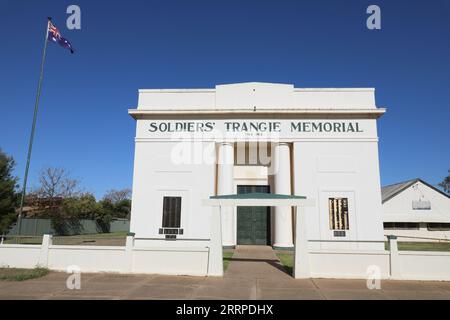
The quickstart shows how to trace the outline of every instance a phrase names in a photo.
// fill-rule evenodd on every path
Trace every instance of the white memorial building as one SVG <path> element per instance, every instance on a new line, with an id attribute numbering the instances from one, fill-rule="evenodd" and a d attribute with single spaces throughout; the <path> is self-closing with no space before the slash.
<path id="1" fill-rule="evenodd" d="M 212 89 L 139 89 L 138 108 L 129 110 L 129 114 L 136 120 L 136 127 L 132 206 L 130 231 L 135 233 L 135 244 L 145 246 L 146 240 L 170 247 L 187 246 L 210 237 L 210 216 L 212 208 L 201 204 L 211 196 L 252 193 L 266 193 L 302 196 L 314 200 L 315 206 L 305 208 L 307 237 L 311 246 L 339 248 L 343 246 L 358 249 L 383 249 L 383 228 L 378 150 L 377 120 L 386 110 L 376 106 L 374 88 L 294 88 L 293 85 L 253 82 L 219 85 Z M 227 248 L 242 244 L 270 245 L 276 248 L 292 248 L 295 236 L 293 208 L 287 207 L 255 207 L 222 207 L 222 245 Z"/>

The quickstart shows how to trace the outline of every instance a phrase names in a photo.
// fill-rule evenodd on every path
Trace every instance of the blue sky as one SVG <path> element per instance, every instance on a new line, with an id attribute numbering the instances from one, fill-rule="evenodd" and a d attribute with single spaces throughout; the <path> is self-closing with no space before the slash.
<path id="1" fill-rule="evenodd" d="M 41 102 L 30 172 L 30 186 L 36 185 L 39 170 L 46 166 L 64 167 L 81 180 L 84 188 L 100 198 L 107 189 L 131 187 L 133 166 L 135 123 L 127 114 L 127 109 L 136 107 L 138 88 L 212 88 L 217 84 L 252 81 L 289 83 L 299 87 L 376 87 L 376 105 L 388 108 L 388 113 L 379 120 L 381 181 L 383 185 L 418 177 L 435 184 L 442 180 L 450 166 L 450 0 L 406 1 L 317 0 L 299 1 L 229 0 L 225 1 L 12 1 L 0 0 L 0 37 L 2 41 L 0 53 L 0 147 L 17 161 L 16 175 L 22 178 L 24 169 L 47 16 L 51 16 L 63 35 L 71 41 L 76 50 L 75 54 L 49 43 Z M 81 30 L 69 30 L 65 27 L 66 9 L 69 4 L 79 4 L 82 13 Z M 382 17 L 382 30 L 371 31 L 366 28 L 366 8 L 371 4 L 380 5 Z"/>

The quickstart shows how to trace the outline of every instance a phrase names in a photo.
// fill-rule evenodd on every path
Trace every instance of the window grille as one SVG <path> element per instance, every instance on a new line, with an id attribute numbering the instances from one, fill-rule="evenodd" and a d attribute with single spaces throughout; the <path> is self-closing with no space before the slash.
<path id="1" fill-rule="evenodd" d="M 181 197 L 171 197 L 165 196 L 163 199 L 163 213 L 162 228 L 180 228 L 181 214 Z"/>
<path id="2" fill-rule="evenodd" d="M 328 202 L 329 206 L 329 226 L 331 230 L 349 230 L 349 223 L 348 202 L 348 198 L 329 198 Z"/>

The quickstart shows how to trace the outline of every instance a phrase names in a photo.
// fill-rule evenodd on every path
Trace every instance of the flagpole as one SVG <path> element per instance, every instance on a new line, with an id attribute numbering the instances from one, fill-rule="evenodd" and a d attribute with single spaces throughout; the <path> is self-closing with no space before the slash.
<path id="1" fill-rule="evenodd" d="M 26 192 L 26 188 L 30 163 L 35 130 L 38 111 L 39 103 L 41 92 L 45 60 L 46 56 L 46 52 L 48 41 L 48 33 L 51 20 L 51 17 L 48 17 L 45 39 L 42 57 L 40 70 L 40 74 L 38 84 L 36 97 L 35 102 L 34 112 L 31 131 L 29 142 L 28 150 L 27 159 L 24 176 L 23 187 L 21 197 L 19 213 L 18 218 L 18 235 L 22 234 L 21 233 L 21 229 L 23 210 L 24 201 Z"/>

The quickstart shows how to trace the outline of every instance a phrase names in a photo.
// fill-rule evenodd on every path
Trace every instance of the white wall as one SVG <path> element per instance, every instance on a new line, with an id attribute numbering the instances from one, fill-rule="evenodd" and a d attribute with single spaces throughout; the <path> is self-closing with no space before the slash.
<path id="1" fill-rule="evenodd" d="M 51 239 L 44 240 L 42 245 L 0 245 L 0 266 L 15 268 L 33 268 L 37 266 L 46 267 L 52 270 L 67 271 L 68 266 L 78 266 L 81 272 L 106 272 L 204 276 L 209 275 L 222 275 L 222 258 L 219 238 L 215 239 L 209 243 L 209 247 L 199 246 L 191 246 L 187 248 L 163 246 L 141 247 L 133 245 L 132 238 L 128 236 L 125 247 L 85 246 L 60 246 L 51 244 Z M 450 280 L 450 252 L 441 252 L 397 251 L 397 242 L 394 238 L 391 242 L 391 251 L 374 250 L 315 249 L 307 251 L 306 256 L 303 260 L 310 267 L 306 277 L 317 278 L 339 278 L 366 279 L 377 271 L 382 279 L 427 280 Z M 213 253 L 212 248 L 220 250 Z M 218 270 L 214 270 L 214 265 L 218 266 Z M 216 231 L 220 234 L 220 226 Z"/>
<path id="2" fill-rule="evenodd" d="M 310 260 L 311 278 L 333 278 L 366 279 L 369 275 L 368 271 L 373 266 L 379 268 L 380 275 L 382 279 L 387 279 L 390 275 L 390 259 L 389 252 L 385 251 L 356 251 L 320 250 L 314 251 L 314 250 L 310 252 L 309 258 Z"/>
<path id="3" fill-rule="evenodd" d="M 204 276 L 209 274 L 209 262 L 210 248 L 201 246 L 185 248 L 177 247 L 160 247 L 154 246 L 145 248 L 131 245 L 132 241 L 127 241 L 127 246 L 123 247 L 115 246 L 75 246 L 49 245 L 7 245 L 0 245 L 0 267 L 21 268 L 34 268 L 38 266 L 58 271 L 67 271 L 68 267 L 75 266 L 79 268 L 80 272 L 106 272 L 181 275 Z"/>
<path id="4" fill-rule="evenodd" d="M 446 216 L 450 220 L 450 198 L 438 192 L 419 181 L 392 198 L 383 203 L 383 214 L 388 220 L 393 215 L 397 216 L 414 217 L 420 222 L 421 219 L 425 220 L 430 216 Z M 430 201 L 431 203 L 431 210 L 413 210 L 412 206 L 412 202 L 417 200 Z"/>
<path id="5" fill-rule="evenodd" d="M 187 250 L 181 251 L 177 248 L 172 248 L 162 247 L 158 249 L 136 248 L 133 252 L 133 272 L 138 273 L 145 273 L 177 275 L 183 275 L 204 276 L 208 274 L 208 264 L 209 252 L 207 248 L 195 247 L 191 247 Z"/>
<path id="6" fill-rule="evenodd" d="M 316 141 L 318 142 L 295 142 L 293 155 L 294 169 L 294 186 L 295 194 L 317 199 L 317 206 L 306 208 L 307 231 L 309 240 L 383 240 L 383 228 L 381 214 L 381 202 L 377 142 L 352 141 L 342 142 Z M 349 197 L 349 229 L 346 237 L 334 237 L 333 232 L 329 227 L 328 197 Z M 383 249 L 381 243 L 336 243 L 323 242 L 309 245 L 313 248 L 326 248 Z"/>
<path id="7" fill-rule="evenodd" d="M 325 89 L 314 88 L 310 89 L 306 88 L 295 89 L 294 96 L 294 107 L 304 109 L 314 108 L 321 109 L 369 109 L 376 108 L 375 101 L 375 90 L 372 88 L 323 88 Z"/>
<path id="8" fill-rule="evenodd" d="M 410 252 L 401 251 L 399 254 L 401 279 L 433 280 L 450 280 L 450 252 L 430 252 L 408 251 Z"/>
<path id="9" fill-rule="evenodd" d="M 41 245 L 0 245 L 0 267 L 30 268 L 33 268 L 44 263 L 41 259 Z"/>
<path id="10" fill-rule="evenodd" d="M 293 85 L 268 83 L 242 83 L 240 84 L 236 84 L 220 85 L 216 86 L 216 108 L 221 109 L 252 109 L 255 107 L 259 109 L 284 108 L 293 108 Z"/>
<path id="11" fill-rule="evenodd" d="M 178 142 L 155 142 L 141 141 L 136 143 L 133 182 L 132 207 L 131 216 L 130 231 L 135 233 L 137 238 L 159 238 L 164 239 L 164 235 L 159 235 L 158 230 L 162 225 L 162 206 L 163 196 L 182 196 L 181 226 L 184 230 L 184 234 L 176 237 L 180 239 L 209 239 L 209 214 L 211 209 L 201 205 L 201 200 L 213 195 L 215 191 L 215 164 L 175 164 L 171 154 Z M 210 143 L 200 143 L 206 149 Z"/>
<path id="12" fill-rule="evenodd" d="M 75 265 L 80 267 L 82 272 L 99 272 L 103 271 L 110 272 L 123 272 L 126 267 L 126 260 L 125 247 L 95 246 L 50 246 L 48 252 L 48 268 L 52 270 L 66 271 L 68 266 Z"/>
<path id="13" fill-rule="evenodd" d="M 173 110 L 242 109 L 251 109 L 255 107 L 259 109 L 291 109 L 295 108 L 302 109 L 371 109 L 376 108 L 375 103 L 374 88 L 295 88 L 290 84 L 248 82 L 241 83 L 218 85 L 213 89 L 139 89 L 138 109 Z"/>

